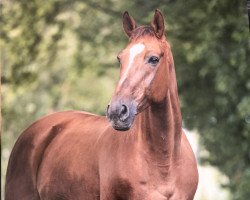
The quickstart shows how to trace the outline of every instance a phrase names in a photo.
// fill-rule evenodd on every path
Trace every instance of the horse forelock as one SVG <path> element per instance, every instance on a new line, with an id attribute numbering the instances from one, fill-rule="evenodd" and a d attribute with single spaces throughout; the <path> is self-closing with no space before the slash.
<path id="1" fill-rule="evenodd" d="M 155 37 L 155 35 L 152 27 L 150 26 L 141 26 L 137 27 L 136 29 L 134 29 L 130 38 L 132 40 L 137 39 L 144 36 L 148 36 Z"/>

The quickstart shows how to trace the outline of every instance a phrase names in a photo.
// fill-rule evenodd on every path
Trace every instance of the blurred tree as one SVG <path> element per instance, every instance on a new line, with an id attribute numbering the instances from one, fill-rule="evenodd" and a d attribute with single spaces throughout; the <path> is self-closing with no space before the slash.
<path id="1" fill-rule="evenodd" d="M 230 178 L 226 186 L 232 191 L 232 199 L 239 200 L 244 200 L 249 197 L 250 179 L 250 102 L 249 37 L 246 8 L 244 2 L 236 0 L 224 0 L 200 1 L 196 0 L 176 1 L 171 0 L 149 1 L 140 0 L 130 1 L 102 0 L 74 0 L 70 1 L 52 0 L 43 1 L 35 0 L 30 1 L 24 0 L 3 0 L 1 18 L 1 51 L 3 107 L 3 148 L 10 148 L 21 130 L 37 118 L 56 110 L 77 109 L 103 114 L 118 76 L 118 68 L 116 62 L 116 53 L 123 48 L 127 40 L 122 30 L 121 21 L 122 14 L 125 10 L 129 11 L 139 24 L 150 23 L 154 8 L 160 8 L 166 17 L 167 27 L 167 36 L 173 45 L 173 49 L 181 98 L 184 124 L 188 129 L 198 129 L 201 136 L 201 143 L 209 153 L 203 156 L 203 161 L 217 167 Z"/>
<path id="2" fill-rule="evenodd" d="M 250 60 L 250 51 L 249 34 L 246 7 L 246 1 L 228 0 L 198 1 L 188 0 L 180 3 L 173 2 L 164 9 L 166 15 L 170 14 L 169 20 L 167 20 L 170 25 L 170 41 L 174 44 L 173 48 L 179 83 L 184 121 L 185 126 L 190 129 L 197 129 L 201 136 L 201 143 L 209 153 L 202 157 L 203 161 L 219 168 L 229 178 L 229 182 L 224 185 L 230 189 L 232 195 L 232 199 L 239 200 L 249 199 L 250 193 L 250 172 L 250 70 L 249 66 Z"/>

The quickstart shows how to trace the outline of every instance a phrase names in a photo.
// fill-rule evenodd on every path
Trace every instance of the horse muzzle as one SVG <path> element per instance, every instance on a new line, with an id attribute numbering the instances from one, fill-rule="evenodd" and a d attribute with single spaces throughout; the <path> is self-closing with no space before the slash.
<path id="1" fill-rule="evenodd" d="M 107 117 L 109 120 L 112 126 L 115 130 L 124 131 L 129 130 L 133 123 L 135 117 L 136 111 L 136 106 L 134 102 L 133 101 L 123 100 L 119 99 L 121 100 L 115 100 L 111 101 L 107 108 Z"/>

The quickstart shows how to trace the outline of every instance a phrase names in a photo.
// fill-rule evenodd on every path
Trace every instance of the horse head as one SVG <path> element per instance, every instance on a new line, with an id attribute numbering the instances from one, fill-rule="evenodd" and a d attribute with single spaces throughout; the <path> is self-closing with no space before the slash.
<path id="1" fill-rule="evenodd" d="M 123 16 L 123 28 L 129 39 L 129 43 L 126 48 L 121 51 L 118 55 L 117 58 L 120 65 L 120 78 L 114 94 L 107 109 L 107 116 L 114 129 L 124 131 L 128 130 L 132 125 L 136 115 L 148 107 L 153 103 L 160 103 L 166 96 L 168 84 L 168 78 L 170 62 L 172 62 L 172 55 L 168 44 L 165 39 L 164 32 L 164 20 L 163 16 L 159 10 L 156 10 L 152 21 L 151 26 L 138 26 L 132 17 L 126 11 Z"/>

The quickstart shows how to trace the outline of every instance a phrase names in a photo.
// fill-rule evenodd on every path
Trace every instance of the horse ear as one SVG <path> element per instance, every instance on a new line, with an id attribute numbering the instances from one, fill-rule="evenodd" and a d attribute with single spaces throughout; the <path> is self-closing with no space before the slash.
<path id="1" fill-rule="evenodd" d="M 123 28 L 125 32 L 128 36 L 129 37 L 131 36 L 132 32 L 136 27 L 136 23 L 132 17 L 131 17 L 127 11 L 125 11 L 123 15 Z"/>
<path id="2" fill-rule="evenodd" d="M 159 39 L 162 38 L 162 37 L 164 33 L 164 18 L 160 10 L 156 9 L 155 12 L 153 19 L 151 23 L 151 25 L 153 29 L 155 34 Z"/>

